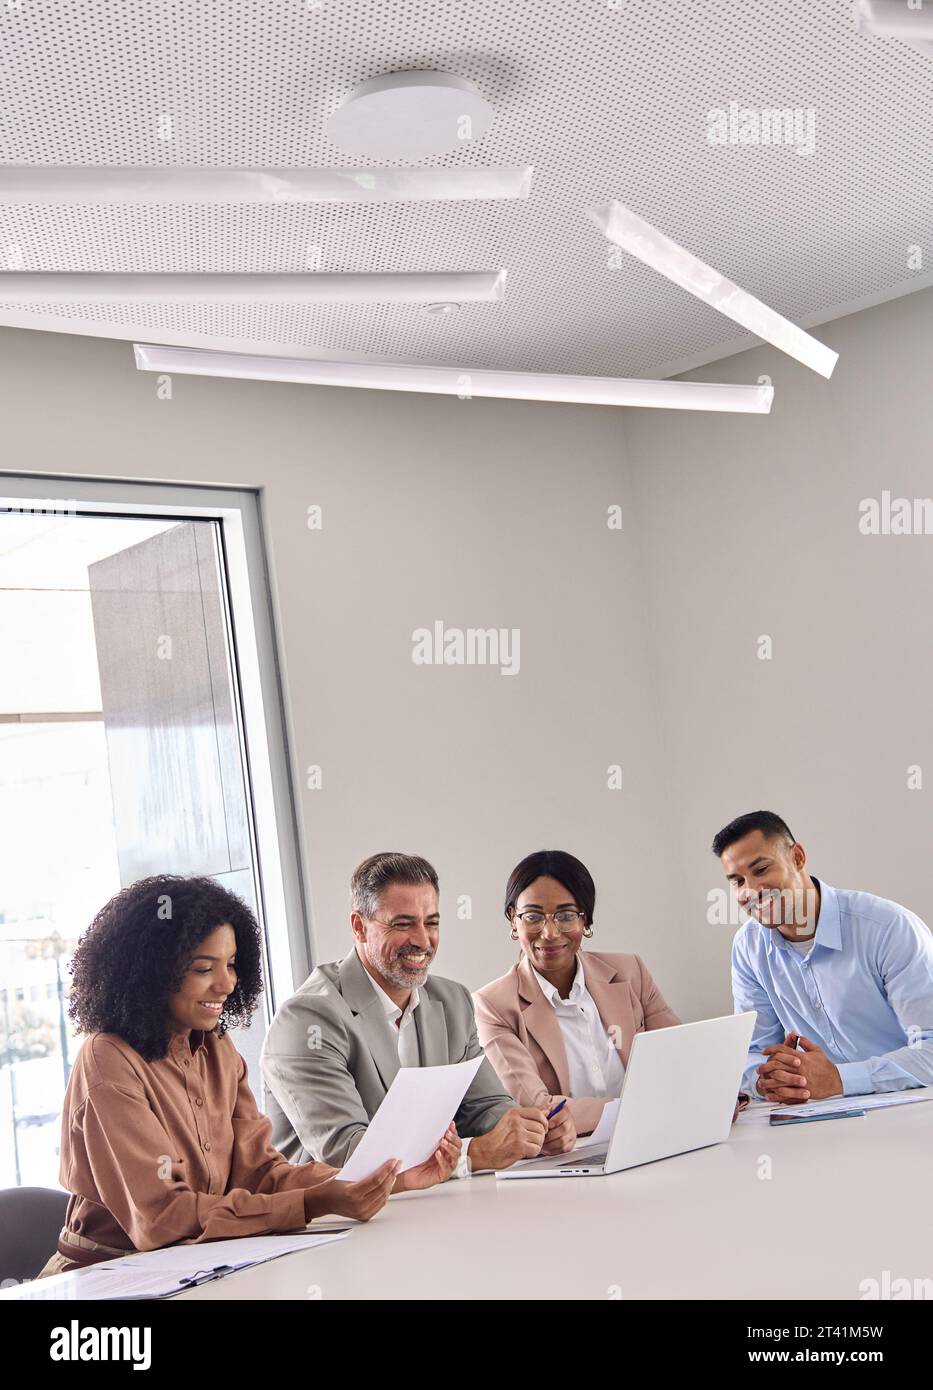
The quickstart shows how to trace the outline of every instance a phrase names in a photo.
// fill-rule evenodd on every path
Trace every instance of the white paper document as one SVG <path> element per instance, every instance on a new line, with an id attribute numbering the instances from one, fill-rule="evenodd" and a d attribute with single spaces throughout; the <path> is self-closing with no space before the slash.
<path id="1" fill-rule="evenodd" d="M 878 1093 L 864 1096 L 852 1095 L 797 1105 L 782 1105 L 772 1106 L 770 1110 L 779 1110 L 807 1115 L 825 1114 L 841 1110 L 867 1110 L 921 1102 L 933 1100 L 933 1088 L 925 1089 L 919 1094 L 913 1094 L 910 1090 L 888 1093 Z"/>
<path id="2" fill-rule="evenodd" d="M 224 1267 L 241 1268 L 326 1242 L 348 1232 L 350 1227 L 343 1222 L 341 1230 L 325 1232 L 315 1231 L 226 1239 L 167 1247 L 153 1251 L 137 1252 L 94 1266 L 99 1269 L 138 1269 L 150 1272 L 167 1270 L 185 1277 Z"/>
<path id="3" fill-rule="evenodd" d="M 608 1148 L 615 1125 L 621 1099 L 617 1098 L 606 1102 L 596 1129 L 591 1134 L 578 1138 L 574 1150 L 585 1148 L 598 1147 Z"/>
<path id="4" fill-rule="evenodd" d="M 358 1181 L 369 1176 L 389 1159 L 400 1159 L 402 1172 L 426 1161 L 435 1150 L 458 1109 L 484 1058 L 482 1054 L 469 1061 L 448 1065 L 402 1068 L 397 1073 L 384 1099 L 358 1144 L 337 1177 L 343 1181 Z"/>
<path id="5" fill-rule="evenodd" d="M 127 1269 L 122 1272 L 108 1266 L 105 1270 L 96 1265 L 80 1271 L 60 1274 L 35 1281 L 28 1282 L 0 1293 L 0 1299 L 22 1301 L 60 1301 L 70 1303 L 78 1301 L 154 1299 L 183 1292 L 184 1288 L 164 1270 L 152 1273 L 138 1269 Z"/>
<path id="6" fill-rule="evenodd" d="M 139 1252 L 91 1266 L 86 1269 L 25 1283 L 0 1293 L 0 1298 L 13 1299 L 88 1300 L 157 1298 L 179 1293 L 198 1283 L 291 1253 L 345 1238 L 349 1228 L 321 1233 L 308 1232 L 288 1235 L 259 1236 L 168 1247 L 148 1252 Z"/>

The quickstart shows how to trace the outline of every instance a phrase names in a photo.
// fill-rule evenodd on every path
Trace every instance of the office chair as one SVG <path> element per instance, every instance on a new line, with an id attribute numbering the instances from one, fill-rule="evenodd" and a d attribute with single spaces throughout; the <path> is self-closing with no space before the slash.
<path id="1" fill-rule="evenodd" d="M 59 1233 L 64 1223 L 69 1194 L 63 1191 L 30 1187 L 0 1189 L 0 1287 L 7 1280 L 23 1281 L 34 1278 L 56 1250 Z"/>

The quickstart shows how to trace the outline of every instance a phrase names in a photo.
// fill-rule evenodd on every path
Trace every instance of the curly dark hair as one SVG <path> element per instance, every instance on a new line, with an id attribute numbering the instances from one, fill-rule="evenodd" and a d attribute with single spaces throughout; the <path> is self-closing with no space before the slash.
<path id="1" fill-rule="evenodd" d="M 101 909 L 79 941 L 70 966 L 73 978 L 68 1011 L 79 1032 L 109 1032 L 121 1036 L 149 1062 L 165 1056 L 169 1045 L 167 997 L 178 989 L 198 945 L 220 925 L 229 924 L 235 932 L 237 985 L 226 1001 L 216 1031 L 221 1034 L 231 1027 L 247 1026 L 262 993 L 261 931 L 253 913 L 242 900 L 209 878 L 161 875 L 145 878 L 120 891 Z"/>

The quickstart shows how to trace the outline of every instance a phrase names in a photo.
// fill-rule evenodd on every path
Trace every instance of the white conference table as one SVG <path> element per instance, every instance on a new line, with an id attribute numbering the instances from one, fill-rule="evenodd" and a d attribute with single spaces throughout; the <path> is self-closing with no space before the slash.
<path id="1" fill-rule="evenodd" d="M 738 1118 L 727 1142 L 606 1177 L 497 1182 L 491 1175 L 451 1182 L 429 1191 L 394 1196 L 373 1221 L 353 1228 L 348 1238 L 269 1261 L 192 1290 L 172 1300 L 421 1299 L 695 1299 L 859 1300 L 864 1279 L 933 1278 L 933 1087 L 928 1101 L 869 1112 L 862 1118 L 822 1121 L 775 1130 L 768 1125 L 768 1106 L 755 1106 Z M 18 1295 L 80 1299 L 81 1272 L 21 1287 Z"/>
<path id="2" fill-rule="evenodd" d="M 738 1118 L 726 1143 L 605 1177 L 498 1182 L 490 1175 L 452 1182 L 426 1192 L 394 1196 L 378 1216 L 336 1243 L 277 1259 L 183 1294 L 182 1299 L 667 1299 L 857 1299 L 863 1278 L 933 1278 L 933 1087 L 930 1101 L 867 1112 L 864 1118 L 821 1121 L 779 1129 L 768 1126 L 768 1107 L 756 1106 Z"/>

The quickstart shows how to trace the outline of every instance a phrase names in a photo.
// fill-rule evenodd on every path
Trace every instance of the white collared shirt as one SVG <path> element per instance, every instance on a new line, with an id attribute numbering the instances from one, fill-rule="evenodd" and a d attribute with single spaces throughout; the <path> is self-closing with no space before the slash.
<path id="1" fill-rule="evenodd" d="M 400 1066 L 417 1067 L 421 1065 L 421 1058 L 417 1030 L 413 1015 L 420 1002 L 420 994 L 417 986 L 413 986 L 408 1003 L 404 1011 L 396 1005 L 370 974 L 370 981 L 384 1009 L 388 1023 L 396 1038 L 397 1052 Z"/>
<path id="2" fill-rule="evenodd" d="M 578 955 L 575 975 L 568 998 L 562 998 L 556 988 L 532 967 L 543 993 L 554 1009 L 561 1031 L 567 1057 L 571 1097 L 590 1097 L 614 1099 L 620 1095 L 624 1076 L 624 1067 L 618 1052 L 612 1043 L 600 1016 L 595 1002 L 586 987 L 582 963 Z"/>
<path id="3" fill-rule="evenodd" d="M 367 970 L 367 976 L 383 1007 L 387 1021 L 396 1037 L 399 1065 L 403 1067 L 418 1067 L 422 1064 L 417 1029 L 413 1015 L 420 1002 L 418 986 L 413 986 L 408 1004 L 403 1012 L 381 987 Z M 468 1161 L 470 1138 L 461 1138 L 461 1149 L 457 1167 L 451 1176 L 455 1178 L 469 1177 L 471 1173 Z"/>

